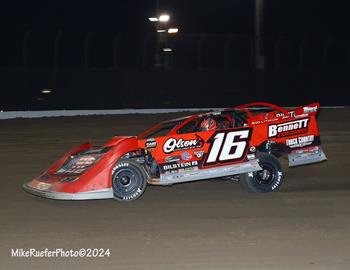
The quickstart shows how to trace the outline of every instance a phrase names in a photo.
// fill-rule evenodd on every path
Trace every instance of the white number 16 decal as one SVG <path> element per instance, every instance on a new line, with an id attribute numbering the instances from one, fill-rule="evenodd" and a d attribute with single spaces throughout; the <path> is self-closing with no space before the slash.
<path id="1" fill-rule="evenodd" d="M 211 164 L 236 161 L 244 158 L 244 156 L 248 147 L 250 136 L 251 138 L 251 129 L 244 129 L 242 130 L 236 130 L 227 132 L 219 132 L 215 134 L 212 138 L 213 141 L 210 148 L 205 164 Z"/>

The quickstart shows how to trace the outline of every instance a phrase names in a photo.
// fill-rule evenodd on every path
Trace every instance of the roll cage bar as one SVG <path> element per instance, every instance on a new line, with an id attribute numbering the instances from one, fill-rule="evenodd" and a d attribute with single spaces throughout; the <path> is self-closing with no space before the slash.
<path id="1" fill-rule="evenodd" d="M 169 131 L 167 135 L 173 135 L 178 133 L 176 132 L 193 120 L 196 119 L 201 116 L 208 114 L 208 115 L 212 113 L 213 112 L 208 112 L 210 113 L 202 114 L 198 114 L 185 117 L 178 118 L 171 120 L 164 121 L 157 124 L 139 135 L 138 138 L 145 139 L 147 135 L 162 127 L 164 125 L 168 123 L 179 121 L 183 122 L 177 125 L 176 125 Z M 219 112 L 226 112 L 234 110 L 239 110 L 246 113 L 250 117 L 248 118 L 254 117 L 250 109 L 248 108 L 257 107 L 266 107 L 282 113 L 286 115 L 288 115 L 288 111 L 285 109 L 277 105 L 271 103 L 263 102 L 252 102 L 254 103 L 249 103 L 237 106 L 231 107 L 226 108 Z"/>
<path id="2" fill-rule="evenodd" d="M 273 109 L 286 115 L 288 115 L 288 111 L 285 109 L 277 105 L 271 103 L 263 102 L 252 102 L 254 103 L 249 103 L 238 106 L 227 108 L 223 110 L 239 109 L 247 113 L 249 117 L 253 117 L 253 115 L 249 109 L 249 108 L 253 107 L 257 107 L 261 106 Z"/>

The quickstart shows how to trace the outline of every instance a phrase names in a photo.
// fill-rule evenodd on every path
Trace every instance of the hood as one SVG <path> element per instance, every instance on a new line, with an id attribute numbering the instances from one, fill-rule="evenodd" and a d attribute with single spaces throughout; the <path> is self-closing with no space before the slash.
<path id="1" fill-rule="evenodd" d="M 134 140 L 136 139 L 137 141 L 137 137 L 135 136 L 114 136 L 111 140 L 107 141 L 102 147 L 111 147 L 121 143 L 122 142 L 130 140 Z"/>

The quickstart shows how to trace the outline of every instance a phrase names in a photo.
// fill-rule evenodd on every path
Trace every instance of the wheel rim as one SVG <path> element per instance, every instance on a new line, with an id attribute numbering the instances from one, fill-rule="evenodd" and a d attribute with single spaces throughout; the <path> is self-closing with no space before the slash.
<path id="1" fill-rule="evenodd" d="M 127 168 L 123 169 L 122 169 L 116 173 L 113 177 L 113 186 L 114 192 L 117 196 L 121 197 L 130 196 L 134 194 L 141 186 L 142 185 L 142 181 L 138 175 L 133 171 Z"/>
<path id="2" fill-rule="evenodd" d="M 256 182 L 260 185 L 269 185 L 275 181 L 276 173 L 274 168 L 269 164 L 260 164 L 260 165 L 263 170 L 256 172 L 255 171 L 255 176 L 254 178 Z"/>

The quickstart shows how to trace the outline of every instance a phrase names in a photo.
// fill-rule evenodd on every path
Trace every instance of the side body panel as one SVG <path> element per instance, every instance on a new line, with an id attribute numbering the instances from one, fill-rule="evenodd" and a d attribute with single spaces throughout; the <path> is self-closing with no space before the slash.
<path id="1" fill-rule="evenodd" d="M 249 119 L 249 125 L 253 127 L 254 131 L 251 142 L 257 149 L 264 150 L 271 149 L 276 152 L 287 153 L 290 167 L 307 164 L 319 162 L 323 161 L 327 159 L 322 149 L 319 131 L 316 116 L 319 109 L 319 104 L 315 103 L 307 106 L 301 107 L 288 111 L 288 115 L 272 112 L 273 113 L 260 114 Z"/>
<path id="2" fill-rule="evenodd" d="M 254 155 L 250 155 L 248 161 L 247 154 L 249 153 L 250 139 L 254 129 L 247 127 L 241 128 L 234 128 L 222 130 L 212 130 L 205 132 L 198 132 L 182 134 L 175 134 L 168 136 L 147 139 L 139 141 L 139 147 L 151 152 L 159 167 L 160 173 L 160 178 L 158 184 L 164 185 L 183 182 L 240 174 L 247 172 L 256 171 L 261 169 Z"/>

